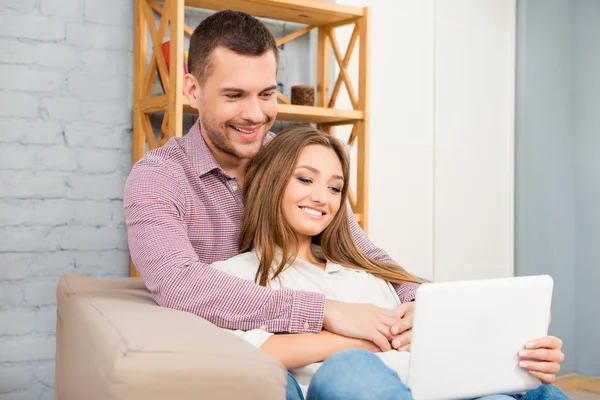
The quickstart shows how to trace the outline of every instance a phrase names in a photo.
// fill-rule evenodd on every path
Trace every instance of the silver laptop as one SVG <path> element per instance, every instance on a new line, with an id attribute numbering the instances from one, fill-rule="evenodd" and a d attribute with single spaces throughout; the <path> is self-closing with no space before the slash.
<path id="1" fill-rule="evenodd" d="M 511 394 L 524 392 L 538 387 L 541 382 L 518 367 L 518 351 L 522 350 L 527 341 L 547 335 L 553 287 L 551 276 L 537 276 L 443 283 L 424 284 L 417 291 L 416 298 L 408 382 L 415 400 L 469 399 L 491 394 Z"/>

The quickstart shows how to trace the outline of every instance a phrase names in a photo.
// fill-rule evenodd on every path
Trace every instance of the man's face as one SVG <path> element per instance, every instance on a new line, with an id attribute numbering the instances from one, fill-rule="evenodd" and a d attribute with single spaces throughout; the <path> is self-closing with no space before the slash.
<path id="1" fill-rule="evenodd" d="M 273 52 L 269 51 L 258 57 L 241 55 L 220 46 L 211 53 L 212 71 L 206 79 L 203 87 L 196 88 L 197 98 L 197 105 L 200 115 L 201 128 L 206 138 L 212 142 L 212 150 L 216 151 L 241 159 L 253 158 L 261 148 L 265 136 L 273 124 L 277 114 L 276 82 L 277 64 Z"/>

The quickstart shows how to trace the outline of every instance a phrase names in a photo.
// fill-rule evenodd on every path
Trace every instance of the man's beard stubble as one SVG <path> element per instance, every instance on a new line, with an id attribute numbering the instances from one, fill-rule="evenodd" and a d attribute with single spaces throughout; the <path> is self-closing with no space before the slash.
<path id="1" fill-rule="evenodd" d="M 228 155 L 241 159 L 250 159 L 255 157 L 256 153 L 250 156 L 240 154 L 236 151 L 235 147 L 225 134 L 221 134 L 219 130 L 214 128 L 214 124 L 210 121 L 203 119 L 200 115 L 201 128 L 205 133 L 215 147 L 220 151 Z M 264 127 L 270 128 L 272 124 L 271 118 L 267 117 L 267 120 L 262 124 L 260 130 Z M 261 145 L 259 149 L 262 148 L 262 143 L 266 135 L 266 131 L 262 138 L 260 138 Z M 229 122 L 224 124 L 226 132 L 229 126 Z"/>

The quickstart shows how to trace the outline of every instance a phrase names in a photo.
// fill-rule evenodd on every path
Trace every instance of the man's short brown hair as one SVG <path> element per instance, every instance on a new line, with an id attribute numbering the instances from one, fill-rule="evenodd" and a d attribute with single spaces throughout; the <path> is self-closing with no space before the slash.
<path id="1" fill-rule="evenodd" d="M 246 13 L 232 10 L 224 10 L 216 13 L 202 21 L 194 31 L 190 40 L 188 60 L 189 71 L 197 78 L 202 85 L 211 74 L 213 66 L 210 58 L 213 50 L 218 47 L 222 46 L 240 55 L 259 56 L 272 49 L 277 63 L 279 59 L 277 46 L 274 37 L 264 24 L 254 17 Z"/>

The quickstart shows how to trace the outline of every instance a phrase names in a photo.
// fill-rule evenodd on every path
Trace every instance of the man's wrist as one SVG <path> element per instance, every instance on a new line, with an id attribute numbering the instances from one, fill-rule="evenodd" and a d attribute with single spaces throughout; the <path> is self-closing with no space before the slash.
<path id="1" fill-rule="evenodd" d="M 412 282 L 408 282 L 403 284 L 398 287 L 396 291 L 400 301 L 403 303 L 411 302 L 415 300 L 416 294 L 417 289 L 419 288 L 420 284 Z"/>
<path id="2" fill-rule="evenodd" d="M 324 294 L 315 292 L 299 291 L 294 291 L 292 303 L 292 309 L 288 331 L 290 333 L 316 333 L 323 329 L 325 310 L 325 304 L 326 300 Z"/>

